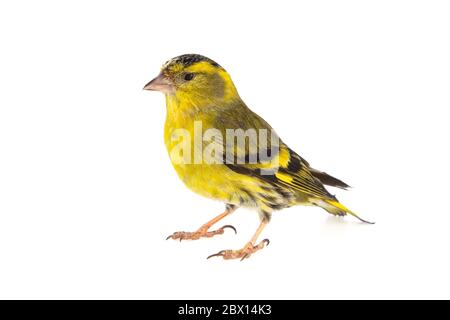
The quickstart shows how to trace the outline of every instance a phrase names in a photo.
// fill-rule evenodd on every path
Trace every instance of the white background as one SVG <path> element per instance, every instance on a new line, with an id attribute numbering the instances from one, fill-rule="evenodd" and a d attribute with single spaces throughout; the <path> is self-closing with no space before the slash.
<path id="1" fill-rule="evenodd" d="M 0 10 L 0 298 L 436 298 L 450 298 L 450 240 L 448 127 L 450 100 L 450 6 L 447 1 L 366 1 L 218 2 L 192 1 L 3 1 Z M 319 169 L 325 170 L 355 187 L 349 191 L 333 190 L 341 201 L 365 218 L 377 222 L 376 226 L 362 225 L 350 217 L 338 220 L 319 208 L 295 207 L 276 213 L 263 235 L 272 241 L 270 246 L 244 262 L 204 259 L 222 249 L 240 248 L 248 241 L 259 223 L 257 213 L 240 210 L 223 222 L 235 225 L 239 232 L 188 243 L 165 241 L 166 236 L 177 230 L 193 230 L 223 210 L 223 204 L 199 197 L 184 187 L 172 169 L 163 143 L 164 101 L 162 94 L 142 91 L 142 86 L 154 77 L 165 60 L 183 53 L 201 53 L 217 61 L 230 72 L 246 104 L 270 122 L 286 143 Z"/>

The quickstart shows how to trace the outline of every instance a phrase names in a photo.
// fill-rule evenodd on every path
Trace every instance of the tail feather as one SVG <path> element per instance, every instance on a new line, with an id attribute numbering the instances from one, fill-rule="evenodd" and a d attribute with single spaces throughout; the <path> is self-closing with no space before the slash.
<path id="1" fill-rule="evenodd" d="M 311 168 L 309 168 L 310 171 L 313 176 L 319 180 L 323 184 L 339 188 L 344 189 L 350 188 L 351 187 L 344 182 L 324 172 Z"/>
<path id="2" fill-rule="evenodd" d="M 330 200 L 325 200 L 327 203 L 342 211 L 351 215 L 363 222 L 366 223 L 371 224 L 375 224 L 374 222 L 370 222 L 365 220 L 361 218 L 354 212 L 347 208 L 339 202 L 338 201 Z"/>
<path id="3" fill-rule="evenodd" d="M 353 216 L 361 221 L 365 223 L 371 224 L 375 224 L 374 222 L 370 222 L 361 218 L 354 212 L 347 208 L 339 202 L 335 200 L 323 199 L 315 199 L 311 202 L 321 207 L 330 213 L 336 215 L 343 216 L 347 214 L 349 214 Z"/>

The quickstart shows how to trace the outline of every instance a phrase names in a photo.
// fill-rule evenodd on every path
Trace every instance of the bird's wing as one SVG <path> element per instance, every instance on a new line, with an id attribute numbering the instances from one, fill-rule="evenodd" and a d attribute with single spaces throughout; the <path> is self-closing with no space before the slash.
<path id="1" fill-rule="evenodd" d="M 246 112 L 239 112 L 232 114 L 227 114 L 217 119 L 227 119 L 225 120 L 218 120 L 217 126 L 222 132 L 224 128 L 231 129 L 244 129 L 242 130 L 254 129 L 258 130 L 263 129 L 269 130 L 265 145 L 261 139 L 258 139 L 256 144 L 252 144 L 253 140 L 248 140 L 244 147 L 234 144 L 233 148 L 234 154 L 238 156 L 231 159 L 225 150 L 230 150 L 230 146 L 229 141 L 223 142 L 223 148 L 224 152 L 223 157 L 226 166 L 233 171 L 240 174 L 251 176 L 274 186 L 288 188 L 317 198 L 335 200 L 336 198 L 328 192 L 320 181 L 311 174 L 307 161 L 303 159 L 280 140 L 278 141 L 278 145 L 270 152 L 273 142 L 271 138 L 272 134 L 276 134 L 272 129 L 268 123 L 247 108 Z M 253 159 L 257 159 L 257 161 L 248 161 Z"/>
<path id="2" fill-rule="evenodd" d="M 335 197 L 328 192 L 320 181 L 312 175 L 306 162 L 286 145 L 282 144 L 279 149 L 279 153 L 271 156 L 270 160 L 260 161 L 256 163 L 224 163 L 228 168 L 237 173 L 254 177 L 270 184 L 295 190 L 308 195 L 322 199 L 326 199 L 335 200 Z M 246 158 L 251 158 L 251 155 L 246 155 Z"/>

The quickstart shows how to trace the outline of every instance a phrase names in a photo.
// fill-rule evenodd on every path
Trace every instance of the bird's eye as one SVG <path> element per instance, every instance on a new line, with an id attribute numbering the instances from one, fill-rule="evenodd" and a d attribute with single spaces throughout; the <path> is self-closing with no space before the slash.
<path id="1" fill-rule="evenodd" d="M 189 81 L 193 79 L 194 77 L 194 73 L 186 73 L 184 76 L 184 80 Z"/>

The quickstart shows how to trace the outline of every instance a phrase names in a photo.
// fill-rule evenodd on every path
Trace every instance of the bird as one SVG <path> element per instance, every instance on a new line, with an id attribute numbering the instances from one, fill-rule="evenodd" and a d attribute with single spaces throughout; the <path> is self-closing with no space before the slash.
<path id="1" fill-rule="evenodd" d="M 260 223 L 254 235 L 242 248 L 222 250 L 207 257 L 221 257 L 226 260 L 233 259 L 245 260 L 271 243 L 268 239 L 257 242 L 275 211 L 297 205 L 308 205 L 321 207 L 331 214 L 338 216 L 352 215 L 364 223 L 373 223 L 363 219 L 339 202 L 337 198 L 326 189 L 325 185 L 348 190 L 349 185 L 320 170 L 315 169 L 303 158 L 285 144 L 278 136 L 273 128 L 261 117 L 250 109 L 241 98 L 228 72 L 220 65 L 211 59 L 199 54 L 183 54 L 165 62 L 157 76 L 144 86 L 144 90 L 159 91 L 165 95 L 166 109 L 166 118 L 164 128 L 164 142 L 172 164 L 178 176 L 189 189 L 205 197 L 223 202 L 225 206 L 225 211 L 193 232 L 178 231 L 170 235 L 167 239 L 180 240 L 197 240 L 223 234 L 226 229 L 236 230 L 232 225 L 226 225 L 215 230 L 211 230 L 214 225 L 240 208 L 249 208 L 258 213 Z M 259 132 L 266 132 L 266 136 L 259 136 Z"/>

